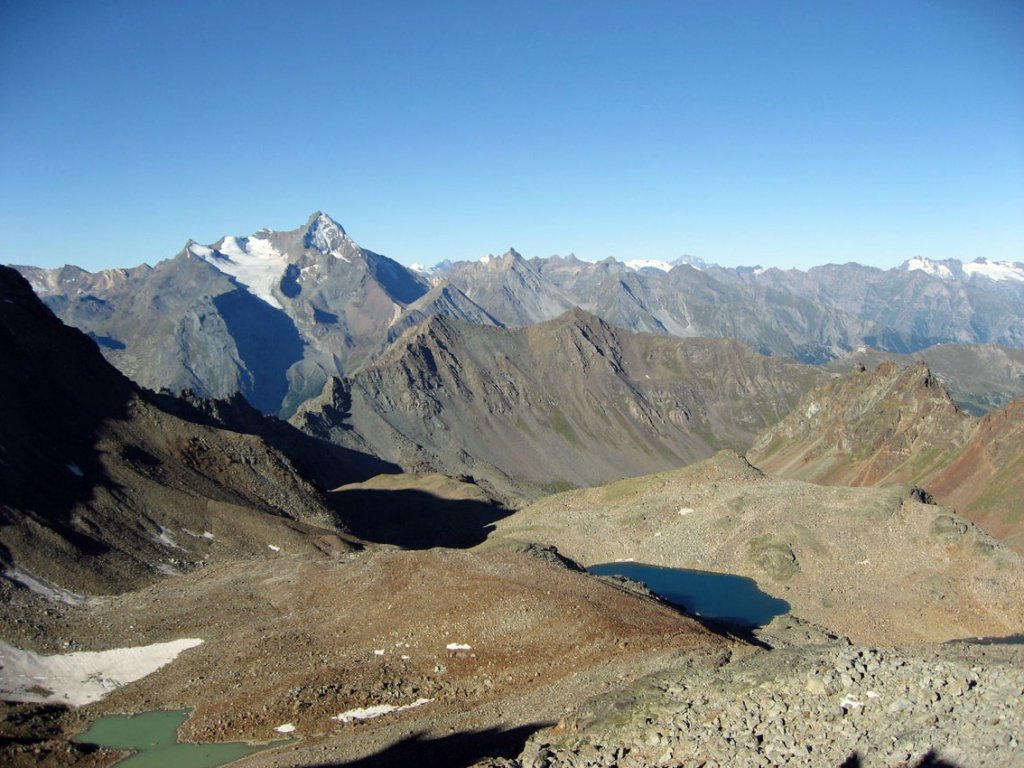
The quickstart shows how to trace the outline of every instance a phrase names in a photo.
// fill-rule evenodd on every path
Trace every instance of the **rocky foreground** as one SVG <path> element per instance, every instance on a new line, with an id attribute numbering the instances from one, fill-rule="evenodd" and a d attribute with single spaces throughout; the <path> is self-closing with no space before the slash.
<path id="1" fill-rule="evenodd" d="M 624 690 L 595 699 L 562 720 L 556 727 L 534 734 L 517 760 L 493 762 L 493 766 L 515 766 L 524 768 L 612 766 L 902 766 L 907 765 L 1024 766 L 1024 645 L 954 645 L 893 648 L 855 646 L 842 639 L 823 645 L 796 646 L 752 654 L 712 670 L 666 670 L 643 679 Z"/>

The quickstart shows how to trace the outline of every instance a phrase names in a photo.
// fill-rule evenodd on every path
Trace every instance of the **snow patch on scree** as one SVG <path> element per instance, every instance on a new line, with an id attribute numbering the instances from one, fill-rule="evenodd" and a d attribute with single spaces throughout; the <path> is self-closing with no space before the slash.
<path id="1" fill-rule="evenodd" d="M 78 706 L 101 700 L 111 691 L 149 675 L 172 661 L 183 651 L 201 644 L 202 639 L 181 639 L 152 645 L 95 652 L 76 652 L 62 655 L 46 656 L 19 649 L 0 640 L 0 697 L 14 701 L 64 704 Z"/>
<path id="2" fill-rule="evenodd" d="M 88 604 L 90 599 L 77 593 L 65 589 L 42 578 L 32 574 L 18 566 L 14 566 L 3 572 L 4 577 L 20 584 L 32 592 L 41 595 L 51 601 L 64 603 L 69 605 L 80 606 Z"/>
<path id="3" fill-rule="evenodd" d="M 421 698 L 409 704 L 398 706 L 386 704 L 380 704 L 362 708 L 357 708 L 346 711 L 332 717 L 331 719 L 341 723 L 345 723 L 360 720 L 366 720 L 375 718 L 383 715 L 406 710 L 422 706 L 433 700 L 426 698 Z"/>

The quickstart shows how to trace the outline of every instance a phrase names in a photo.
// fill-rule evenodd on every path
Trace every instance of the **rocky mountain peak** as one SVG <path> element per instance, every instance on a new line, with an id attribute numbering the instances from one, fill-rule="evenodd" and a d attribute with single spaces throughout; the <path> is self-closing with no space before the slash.
<path id="1" fill-rule="evenodd" d="M 906 367 L 886 360 L 873 371 L 855 372 L 831 380 L 808 392 L 794 410 L 778 424 L 762 432 L 755 443 L 749 457 L 759 468 L 797 479 L 827 484 L 861 485 L 879 483 L 922 481 L 965 442 L 972 427 L 972 420 L 954 404 L 945 386 L 922 361 Z"/>
<path id="2" fill-rule="evenodd" d="M 352 242 L 343 228 L 328 215 L 320 211 L 316 211 L 309 218 L 305 226 L 304 244 L 308 248 L 317 250 L 325 254 L 336 254 L 346 243 L 351 244 Z"/>

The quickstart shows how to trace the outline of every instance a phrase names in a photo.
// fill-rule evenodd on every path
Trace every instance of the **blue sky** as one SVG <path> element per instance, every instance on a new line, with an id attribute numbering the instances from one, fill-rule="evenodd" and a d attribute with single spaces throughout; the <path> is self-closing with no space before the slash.
<path id="1" fill-rule="evenodd" d="M 297 227 L 316 208 L 330 213 L 362 245 L 407 263 L 474 258 L 514 246 L 528 257 L 574 252 L 583 259 L 675 258 L 685 253 L 725 265 L 801 266 L 852 260 L 889 268 L 910 257 L 1024 260 L 1024 8 L 1019 0 L 889 0 L 885 2 L 672 1 L 282 2 L 38 0 L 0 3 L 0 262 L 52 266 L 73 262 L 90 269 L 151 263 L 174 255 L 186 241 Z"/>

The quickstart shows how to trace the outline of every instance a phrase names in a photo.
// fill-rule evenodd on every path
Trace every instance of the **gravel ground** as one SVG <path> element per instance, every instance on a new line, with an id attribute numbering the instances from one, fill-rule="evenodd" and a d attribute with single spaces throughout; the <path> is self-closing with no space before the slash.
<path id="1" fill-rule="evenodd" d="M 756 653 L 714 670 L 665 671 L 646 678 L 621 692 L 598 698 L 530 740 L 520 758 L 504 765 L 537 768 L 552 766 L 840 766 L 903 766 L 907 765 L 1024 766 L 1024 646 L 975 646 L 960 644 L 898 648 L 855 646 L 839 641 L 825 645 L 794 647 Z"/>

